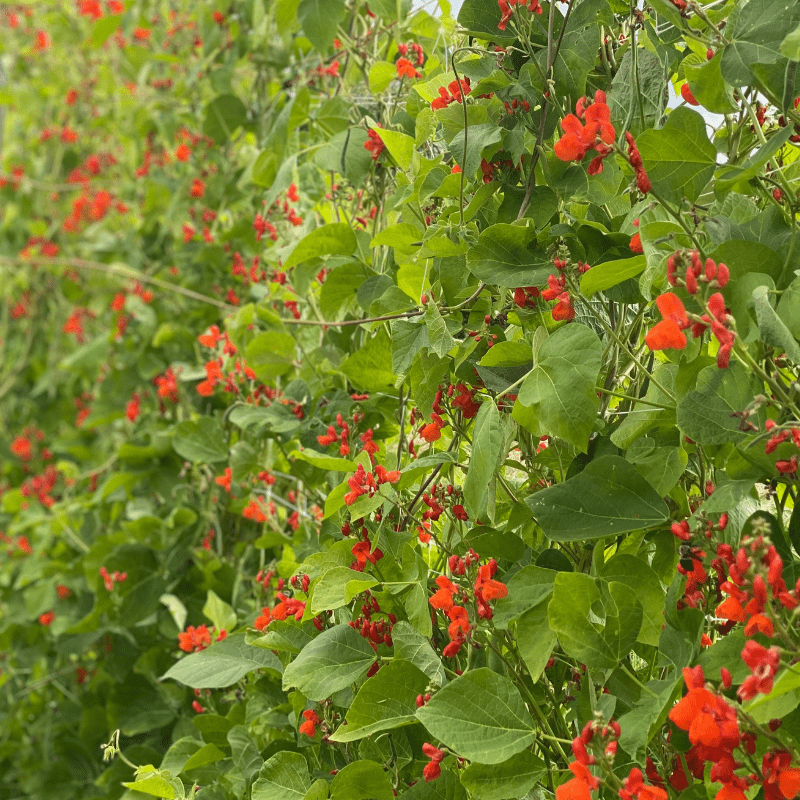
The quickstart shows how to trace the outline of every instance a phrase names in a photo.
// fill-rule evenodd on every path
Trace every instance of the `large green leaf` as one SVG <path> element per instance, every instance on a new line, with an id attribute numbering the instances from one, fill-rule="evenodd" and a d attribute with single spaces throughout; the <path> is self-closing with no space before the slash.
<path id="1" fill-rule="evenodd" d="M 466 673 L 437 692 L 428 703 L 417 711 L 417 717 L 430 733 L 462 757 L 485 764 L 499 764 L 529 746 L 534 740 L 533 722 L 517 689 L 510 680 L 484 667 Z"/>
<path id="2" fill-rule="evenodd" d="M 326 630 L 305 646 L 298 656 L 286 667 L 283 677 L 283 688 L 296 688 L 312 700 L 319 701 L 361 679 L 375 659 L 375 653 L 369 643 L 356 631 L 348 625 L 340 624 Z"/>
<path id="3" fill-rule="evenodd" d="M 385 800 L 395 800 L 390 777 L 381 765 L 371 760 L 359 760 L 347 765 L 336 774 L 330 786 L 332 800 Z"/>
<path id="4" fill-rule="evenodd" d="M 544 762 L 527 750 L 523 750 L 500 764 L 488 765 L 472 763 L 461 773 L 461 781 L 471 796 L 486 800 L 503 800 L 522 797 L 545 775 L 547 768 Z"/>
<path id="5" fill-rule="evenodd" d="M 753 304 L 755 308 L 759 330 L 763 341 L 767 344 L 778 348 L 784 352 L 787 358 L 796 364 L 800 365 L 800 347 L 789 329 L 773 308 L 769 301 L 769 291 L 767 286 L 757 286 L 753 292 Z"/>
<path id="6" fill-rule="evenodd" d="M 421 670 L 433 684 L 444 685 L 447 681 L 446 674 L 441 660 L 427 638 L 405 621 L 399 621 L 393 626 L 392 635 L 395 658 L 409 661 Z"/>
<path id="7" fill-rule="evenodd" d="M 504 437 L 498 410 L 494 402 L 483 402 L 477 414 L 473 435 L 473 447 L 466 479 L 463 486 L 465 508 L 471 519 L 476 520 L 489 513 L 490 520 L 495 514 L 489 495 L 493 490 L 495 475 L 500 460 Z"/>
<path id="8" fill-rule="evenodd" d="M 653 527 L 667 521 L 669 514 L 668 508 L 662 499 L 629 462 L 618 456 L 603 456 L 590 462 L 584 470 L 566 481 L 531 495 L 526 501 L 547 536 L 557 541 L 574 541 L 582 539 L 596 539 L 625 532 Z"/>
<path id="9" fill-rule="evenodd" d="M 218 145 L 228 141 L 237 128 L 247 123 L 247 110 L 243 102 L 235 95 L 227 94 L 218 96 L 206 106 L 203 127 L 204 133 L 215 141 Z"/>
<path id="10" fill-rule="evenodd" d="M 303 800 L 311 784 L 306 760 L 300 753 L 283 750 L 277 753 L 264 763 L 260 770 L 259 775 L 252 788 L 252 800 Z"/>
<path id="11" fill-rule="evenodd" d="M 677 409 L 677 426 L 683 434 L 702 445 L 715 445 L 742 441 L 749 435 L 740 428 L 740 418 L 732 415 L 745 409 L 753 398 L 748 375 L 744 367 L 734 361 L 726 370 L 711 365 L 700 372 L 697 379 L 697 388 L 686 395 L 679 403 Z"/>
<path id="12" fill-rule="evenodd" d="M 383 730 L 388 730 L 416 722 L 416 697 L 420 694 L 424 693 L 429 681 L 427 675 L 409 661 L 394 660 L 386 664 L 372 677 L 365 682 L 354 699 L 347 713 L 345 721 L 330 738 L 332 741 L 345 742 L 353 741 Z"/>
<path id="13" fill-rule="evenodd" d="M 605 262 L 594 266 L 582 276 L 580 285 L 582 294 L 589 298 L 599 291 L 603 291 L 619 284 L 639 274 L 645 269 L 647 261 L 644 255 L 638 255 L 631 258 L 622 259 Z"/>
<path id="14" fill-rule="evenodd" d="M 642 607 L 634 590 L 618 582 L 607 582 L 593 578 L 583 573 L 571 573 L 561 572 L 556 577 L 553 596 L 548 607 L 548 613 L 551 627 L 558 637 L 562 647 L 567 654 L 588 666 L 600 669 L 613 669 L 627 656 L 640 631 L 643 617 Z M 592 621 L 601 614 L 606 618 L 601 623 Z"/>
<path id="15" fill-rule="evenodd" d="M 391 368 L 392 360 L 391 341 L 389 336 L 382 327 L 375 335 L 368 338 L 363 346 L 347 357 L 340 367 L 341 371 L 357 389 L 368 392 L 387 391 L 392 390 L 395 379 L 395 375 Z"/>
<path id="16" fill-rule="evenodd" d="M 338 566 L 326 571 L 315 584 L 312 590 L 310 606 L 310 613 L 317 614 L 326 610 L 333 610 L 349 603 L 354 597 L 378 584 L 376 579 L 345 566 Z"/>
<path id="17" fill-rule="evenodd" d="M 557 643 L 557 637 L 550 625 L 548 610 L 550 600 L 549 596 L 532 608 L 528 609 L 514 624 L 514 633 L 519 652 L 527 668 L 532 681 L 537 681 L 544 671 L 554 648 Z"/>
<path id="18" fill-rule="evenodd" d="M 576 323 L 558 329 L 544 341 L 539 349 L 535 367 L 521 386 L 513 414 L 518 422 L 537 436 L 548 435 L 557 436 L 585 452 L 593 428 L 599 401 L 595 387 L 601 364 L 602 344 L 596 334 L 588 327 Z"/>
<path id="19" fill-rule="evenodd" d="M 213 418 L 204 416 L 197 419 L 184 421 L 177 426 L 172 442 L 174 450 L 182 457 L 194 463 L 216 463 L 228 460 L 227 437 L 218 421 Z"/>
<path id="20" fill-rule="evenodd" d="M 657 575 L 650 565 L 642 559 L 629 554 L 618 554 L 611 558 L 598 572 L 599 576 L 608 581 L 614 581 L 624 584 L 633 590 L 642 606 L 643 618 L 641 629 L 638 633 L 637 640 L 648 645 L 658 646 L 661 629 L 663 625 L 663 612 L 665 593 Z"/>
<path id="21" fill-rule="evenodd" d="M 330 223 L 312 231 L 303 238 L 296 246 L 284 264 L 284 269 L 288 269 L 305 261 L 329 255 L 351 255 L 356 251 L 357 243 L 353 229 L 347 223 Z"/>
<path id="22" fill-rule="evenodd" d="M 186 656 L 176 663 L 163 675 L 162 679 L 172 679 L 196 689 L 203 688 L 221 688 L 231 686 L 248 674 L 257 670 L 267 669 L 279 675 L 283 668 L 277 657 L 270 651 L 253 647 L 245 643 L 244 633 L 237 633 L 213 644 L 204 650 Z"/>
<path id="23" fill-rule="evenodd" d="M 722 77 L 729 83 L 738 87 L 750 84 L 753 80 L 753 64 L 773 64 L 782 58 L 780 49 L 787 32 L 800 25 L 800 5 L 793 0 L 751 0 L 740 7 L 729 42 L 722 51 L 721 62 Z"/>
<path id="24" fill-rule="evenodd" d="M 467 251 L 467 267 L 474 276 L 489 284 L 515 288 L 542 285 L 553 270 L 552 261 L 534 244 L 536 237 L 535 228 L 516 225 L 498 223 L 487 228 L 479 235 L 478 242 Z"/>
<path id="25" fill-rule="evenodd" d="M 680 204 L 684 197 L 693 202 L 699 197 L 713 174 L 716 164 L 716 150 L 706 134 L 706 122 L 699 113 L 684 107 L 679 107 L 670 113 L 663 128 L 659 130 L 651 129 L 644 131 L 638 138 L 637 144 L 648 176 L 656 193 L 668 202 Z"/>
<path id="26" fill-rule="evenodd" d="M 300 0 L 297 10 L 297 17 L 306 36 L 318 51 L 325 52 L 329 49 L 335 36 L 338 23 L 342 21 L 345 13 L 345 0 Z"/>
<path id="27" fill-rule="evenodd" d="M 493 619 L 494 626 L 502 630 L 521 616 L 527 611 L 550 597 L 557 571 L 532 565 L 527 565 L 514 574 L 512 578 L 507 582 L 508 592 L 507 596 L 498 600 L 496 604 Z"/>

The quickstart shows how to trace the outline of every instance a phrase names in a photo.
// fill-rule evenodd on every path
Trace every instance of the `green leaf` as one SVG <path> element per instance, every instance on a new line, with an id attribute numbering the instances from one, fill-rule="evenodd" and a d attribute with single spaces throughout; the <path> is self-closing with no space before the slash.
<path id="1" fill-rule="evenodd" d="M 433 352 L 442 359 L 456 344 L 455 340 L 448 330 L 445 319 L 442 316 L 436 304 L 433 303 L 428 306 L 424 317 L 428 335 L 428 345 Z"/>
<path id="2" fill-rule="evenodd" d="M 256 742 L 245 725 L 236 725 L 228 731 L 227 736 L 228 743 L 231 747 L 233 762 L 247 783 L 260 771 L 264 762 Z"/>
<path id="3" fill-rule="evenodd" d="M 229 631 L 236 627 L 237 616 L 232 606 L 225 602 L 212 590 L 208 590 L 206 602 L 202 610 L 205 617 L 211 621 L 218 631 L 224 630 Z"/>
<path id="4" fill-rule="evenodd" d="M 357 467 L 356 463 L 348 459 L 330 456 L 306 448 L 303 450 L 294 450 L 288 454 L 288 458 L 304 461 L 318 468 L 326 471 L 349 472 L 354 472 Z"/>
<path id="5" fill-rule="evenodd" d="M 386 664 L 372 677 L 365 682 L 354 699 L 346 716 L 346 725 L 342 724 L 330 738 L 337 742 L 347 742 L 356 740 L 380 731 L 392 729 L 416 722 L 416 697 L 425 692 L 429 680 L 426 674 L 409 661 L 394 660 Z"/>
<path id="6" fill-rule="evenodd" d="M 300 0 L 297 12 L 297 17 L 306 36 L 320 53 L 327 52 L 331 45 L 336 34 L 337 25 L 343 20 L 345 12 L 345 0 Z"/>
<path id="7" fill-rule="evenodd" d="M 470 178 L 476 174 L 480 165 L 484 152 L 488 162 L 499 149 L 505 130 L 494 123 L 485 123 L 471 126 L 466 131 L 461 130 L 454 136 L 450 143 L 450 150 L 455 160 L 461 168 L 466 178 Z M 467 139 L 466 161 L 464 159 L 464 145 L 465 135 Z"/>
<path id="8" fill-rule="evenodd" d="M 173 679 L 192 688 L 223 688 L 233 685 L 248 674 L 256 670 L 265 669 L 280 674 L 282 666 L 277 657 L 269 651 L 246 645 L 244 633 L 236 633 L 219 642 L 216 642 L 204 650 L 186 656 L 176 663 L 160 679 Z"/>
<path id="9" fill-rule="evenodd" d="M 632 710 L 620 717 L 620 726 L 622 730 L 620 745 L 637 760 L 643 760 L 643 751 L 650 739 L 663 725 L 676 697 L 680 695 L 683 681 L 676 676 L 671 679 L 649 681 L 646 685 L 647 691 L 643 691 Z"/>
<path id="10" fill-rule="evenodd" d="M 588 298 L 599 291 L 603 291 L 614 286 L 639 274 L 645 269 L 647 263 L 645 255 L 638 255 L 630 258 L 605 262 L 594 266 L 582 276 L 580 286 L 582 294 Z"/>
<path id="11" fill-rule="evenodd" d="M 471 763 L 461 774 L 461 782 L 471 795 L 486 800 L 505 800 L 509 798 L 521 798 L 543 778 L 547 770 L 545 763 L 526 749 L 500 764 L 490 765 Z"/>
<path id="12" fill-rule="evenodd" d="M 784 291 L 779 302 L 776 310 L 778 315 L 783 322 L 795 338 L 800 338 L 800 278 L 796 278 Z"/>
<path id="13" fill-rule="evenodd" d="M 510 680 L 486 668 L 480 668 L 466 673 L 437 692 L 428 703 L 417 711 L 417 717 L 432 735 L 462 757 L 485 764 L 499 764 L 528 747 L 535 740 L 534 724 L 517 689 Z"/>
<path id="14" fill-rule="evenodd" d="M 127 788 L 149 795 L 170 800 L 175 799 L 175 790 L 170 784 L 161 774 L 156 775 L 149 775 L 140 780 L 132 782 L 124 782 L 121 784 Z"/>
<path id="15" fill-rule="evenodd" d="M 739 7 L 739 12 L 728 43 L 722 51 L 721 62 L 722 77 L 729 83 L 738 87 L 749 85 L 753 80 L 752 66 L 756 64 L 775 64 L 781 57 L 780 49 L 786 36 L 786 30 L 790 31 L 800 25 L 800 6 L 793 0 L 752 0 Z"/>
<path id="16" fill-rule="evenodd" d="M 340 266 L 334 269 L 327 275 L 320 292 L 320 311 L 325 319 L 338 320 L 342 318 L 339 314 L 344 314 L 357 298 L 358 291 L 367 278 L 368 273 L 363 265 L 355 263 Z"/>
<path id="17" fill-rule="evenodd" d="M 721 58 L 715 57 L 709 61 L 702 55 L 693 53 L 683 60 L 684 73 L 694 97 L 704 108 L 713 113 L 730 113 L 736 109 L 732 96 L 732 89 L 723 80 L 721 72 Z"/>
<path id="18" fill-rule="evenodd" d="M 214 140 L 217 145 L 222 144 L 228 141 L 236 130 L 247 123 L 247 110 L 244 104 L 236 95 L 226 94 L 217 97 L 206 106 L 203 127 L 203 132 Z"/>
<path id="19" fill-rule="evenodd" d="M 376 335 L 372 336 L 357 350 L 349 355 L 340 366 L 340 370 L 358 390 L 369 392 L 391 391 L 394 385 L 395 375 L 391 368 L 392 358 L 390 337 L 382 327 Z"/>
<path id="20" fill-rule="evenodd" d="M 340 624 L 323 632 L 307 645 L 294 660 L 286 667 L 283 677 L 283 689 L 296 688 L 311 700 L 320 701 L 360 680 L 375 660 L 375 653 L 367 641 L 349 625 Z"/>
<path id="21" fill-rule="evenodd" d="M 716 164 L 716 150 L 706 134 L 706 122 L 700 114 L 685 107 L 678 107 L 670 113 L 663 128 L 659 130 L 651 129 L 644 131 L 639 137 L 637 142 L 647 174 L 655 191 L 668 202 L 680 204 L 684 197 L 695 202 L 712 177 Z"/>
<path id="22" fill-rule="evenodd" d="M 502 367 L 532 365 L 532 349 L 529 343 L 521 341 L 500 341 L 488 350 L 480 360 L 479 365 L 486 367 Z"/>
<path id="23" fill-rule="evenodd" d="M 114 34 L 119 27 L 122 19 L 122 15 L 118 15 L 108 16 L 98 19 L 93 26 L 91 38 L 93 48 L 99 48 Z"/>
<path id="24" fill-rule="evenodd" d="M 439 778 L 431 782 L 427 782 L 423 780 L 418 780 L 415 785 L 403 793 L 403 800 L 467 800 L 467 794 L 460 781 L 458 776 L 449 770 L 444 770 Z"/>
<path id="25" fill-rule="evenodd" d="M 686 395 L 679 403 L 677 409 L 677 424 L 682 434 L 702 445 L 713 445 L 744 441 L 749 435 L 740 429 L 740 419 L 732 414 L 742 411 L 754 399 L 746 369 L 735 361 L 726 369 L 720 369 L 713 365 L 702 370 L 697 377 L 697 388 Z"/>
<path id="26" fill-rule="evenodd" d="M 357 244 L 355 235 L 351 227 L 345 223 L 330 223 L 312 231 L 303 238 L 296 246 L 282 267 L 287 270 L 296 265 L 308 260 L 329 255 L 351 255 L 356 252 Z"/>
<path id="27" fill-rule="evenodd" d="M 304 757 L 300 753 L 283 750 L 277 753 L 264 763 L 260 770 L 259 775 L 252 788 L 252 800 L 304 800 L 305 795 L 311 785 L 307 763 Z"/>
<path id="28" fill-rule="evenodd" d="M 480 233 L 477 244 L 473 245 L 467 252 L 467 268 L 477 278 L 489 284 L 512 288 L 542 285 L 553 270 L 552 262 L 542 250 L 535 244 L 536 234 L 535 228 L 500 223 L 488 227 Z"/>
<path id="29" fill-rule="evenodd" d="M 189 420 L 180 423 L 177 427 L 172 442 L 174 450 L 182 457 L 194 463 L 216 463 L 228 460 L 228 450 L 227 437 L 218 421 L 210 417 L 201 417 L 195 421 Z"/>
<path id="30" fill-rule="evenodd" d="M 525 500 L 548 537 L 557 541 L 574 541 L 582 539 L 596 539 L 636 530 L 646 529 L 663 523 L 669 518 L 669 510 L 661 498 L 629 462 L 618 456 L 603 456 L 590 462 L 583 471 L 564 482 L 538 492 Z"/>
<path id="31" fill-rule="evenodd" d="M 581 450 L 586 451 L 599 404 L 595 387 L 601 364 L 602 344 L 598 336 L 588 327 L 578 324 L 571 324 L 558 329 L 545 340 L 539 349 L 536 365 L 521 386 L 513 415 L 518 422 L 536 436 L 551 435 L 563 439 Z"/>
<path id="32" fill-rule="evenodd" d="M 770 304 L 768 286 L 758 286 L 753 291 L 753 299 L 759 330 L 764 343 L 780 349 L 785 352 L 786 357 L 793 362 L 800 365 L 800 347 L 790 331 Z"/>
<path id="33" fill-rule="evenodd" d="M 463 492 L 465 508 L 471 519 L 485 518 L 488 512 L 490 520 L 493 518 L 493 503 L 489 503 L 489 493 L 493 491 L 494 478 L 502 455 L 504 436 L 497 407 L 492 400 L 481 404 L 474 426 L 472 452 L 466 478 L 463 485 Z"/>
<path id="34" fill-rule="evenodd" d="M 370 66 L 369 75 L 369 82 L 370 90 L 375 94 L 381 94 L 387 89 L 389 85 L 397 76 L 396 66 L 392 63 L 384 61 L 377 61 Z"/>
<path id="35" fill-rule="evenodd" d="M 414 139 L 406 134 L 396 131 L 379 128 L 376 131 L 386 146 L 387 149 L 400 168 L 406 171 L 410 169 L 414 150 Z"/>
<path id="36" fill-rule="evenodd" d="M 399 375 L 406 374 L 419 351 L 429 346 L 428 330 L 427 325 L 420 322 L 414 322 L 407 320 L 394 320 L 391 325 L 392 337 L 392 370 Z"/>
<path id="37" fill-rule="evenodd" d="M 214 744 L 208 743 L 192 754 L 183 767 L 183 771 L 187 771 L 204 767 L 217 762 L 225 758 L 226 754 L 218 747 Z"/>
<path id="38" fill-rule="evenodd" d="M 288 333 L 271 331 L 257 334 L 246 347 L 247 363 L 254 371 L 259 380 L 268 382 L 291 371 L 293 367 L 296 345 L 294 338 Z"/>
<path id="39" fill-rule="evenodd" d="M 441 660 L 426 637 L 413 628 L 410 624 L 404 621 L 399 621 L 393 626 L 392 633 L 395 658 L 409 661 L 417 667 L 434 683 L 441 686 L 447 682 L 446 674 Z"/>
<path id="40" fill-rule="evenodd" d="M 327 570 L 315 584 L 312 591 L 310 605 L 311 614 L 317 614 L 322 611 L 336 609 L 349 603 L 355 596 L 377 585 L 379 581 L 369 576 L 345 566 L 340 566 Z"/>
<path id="41" fill-rule="evenodd" d="M 688 454 L 680 447 L 664 447 L 655 448 L 645 455 L 635 455 L 633 447 L 626 455 L 626 460 L 630 461 L 653 488 L 659 496 L 664 497 L 671 491 L 685 471 L 688 461 Z"/>
<path id="42" fill-rule="evenodd" d="M 657 382 L 651 380 L 644 398 L 649 405 L 638 404 L 624 418 L 621 424 L 611 435 L 611 441 L 620 448 L 627 449 L 638 439 L 654 427 L 674 427 L 676 418 L 675 403 L 660 387 L 664 387 L 675 395 L 675 383 L 678 372 L 678 365 L 661 363 L 652 374 Z"/>
<path id="43" fill-rule="evenodd" d="M 800 61 L 800 23 L 799 25 L 785 37 L 779 49 L 781 55 L 792 61 Z"/>
<path id="44" fill-rule="evenodd" d="M 601 669 L 614 669 L 619 661 L 627 656 L 638 635 L 643 619 L 642 607 L 634 591 L 627 586 L 616 582 L 607 583 L 582 573 L 572 573 L 560 572 L 556 577 L 553 596 L 547 609 L 551 627 L 557 635 L 562 647 L 567 654 L 590 667 Z M 603 613 L 605 617 L 602 623 L 593 622 L 592 617 Z"/>
<path id="45" fill-rule="evenodd" d="M 331 800 L 394 800 L 394 794 L 389 776 L 382 766 L 374 761 L 366 760 L 360 760 L 349 764 L 338 772 L 331 783 Z"/>
<path id="46" fill-rule="evenodd" d="M 532 681 L 537 681 L 544 671 L 548 661 L 557 642 L 556 633 L 551 629 L 548 612 L 549 598 L 547 598 L 528 610 L 514 622 L 514 634 L 520 654 L 527 668 Z"/>
<path id="47" fill-rule="evenodd" d="M 605 563 L 597 574 L 608 581 L 614 581 L 624 584 L 633 590 L 642 606 L 643 618 L 641 629 L 638 633 L 637 641 L 649 645 L 658 646 L 660 634 L 663 623 L 663 612 L 665 593 L 656 573 L 646 561 L 630 554 L 618 554 Z"/>
<path id="48" fill-rule="evenodd" d="M 516 620 L 530 609 L 546 600 L 551 596 L 556 575 L 556 571 L 531 565 L 527 565 L 514 574 L 507 584 L 508 592 L 507 596 L 498 600 L 496 604 L 493 619 L 494 626 L 501 629 L 507 628 L 510 623 Z"/>

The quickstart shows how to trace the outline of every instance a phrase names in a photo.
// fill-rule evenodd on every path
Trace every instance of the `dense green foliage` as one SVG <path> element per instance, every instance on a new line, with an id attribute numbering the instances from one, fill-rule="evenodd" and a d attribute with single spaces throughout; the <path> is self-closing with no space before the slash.
<path id="1" fill-rule="evenodd" d="M 793 0 L 653 0 L 643 7 L 620 0 L 466 0 L 454 21 L 444 0 L 434 15 L 400 0 L 68 0 L 0 7 L 4 115 L 0 199 L 0 800 L 140 797 L 271 800 L 657 799 L 683 794 L 693 800 L 792 800 L 800 791 L 800 511 L 796 510 L 800 422 L 800 148 L 800 6 Z"/>

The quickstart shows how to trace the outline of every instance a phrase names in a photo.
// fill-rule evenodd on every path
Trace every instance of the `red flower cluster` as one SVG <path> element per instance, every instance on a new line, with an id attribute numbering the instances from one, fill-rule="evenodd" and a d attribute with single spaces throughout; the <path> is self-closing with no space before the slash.
<path id="1" fill-rule="evenodd" d="M 415 68 L 411 61 L 406 58 L 399 58 L 396 64 L 397 75 L 401 79 L 405 77 L 412 78 L 418 78 L 423 77 Z"/>
<path id="2" fill-rule="evenodd" d="M 453 81 L 449 84 L 447 89 L 440 87 L 438 91 L 439 97 L 435 98 L 431 103 L 431 108 L 435 110 L 445 108 L 453 102 L 463 103 L 465 95 L 469 94 L 471 90 L 469 77 L 465 77 L 459 81 Z"/>
<path id="3" fill-rule="evenodd" d="M 431 760 L 423 769 L 423 777 L 426 782 L 430 782 L 441 776 L 441 769 L 440 765 L 445 756 L 444 752 L 429 743 L 422 744 L 422 752 Z"/>
<path id="4" fill-rule="evenodd" d="M 426 441 L 431 443 L 441 438 L 441 431 L 447 424 L 438 413 L 434 411 L 431 416 L 433 422 L 423 425 L 420 431 L 420 436 Z"/>
<path id="5" fill-rule="evenodd" d="M 698 766 L 701 774 L 703 761 L 713 763 L 710 775 L 711 781 L 723 783 L 723 787 L 717 795 L 717 800 L 745 800 L 744 790 L 750 785 L 750 780 L 739 777 L 733 771 L 742 765 L 733 757 L 733 752 L 744 740 L 739 728 L 736 710 L 724 698 L 705 687 L 705 677 L 701 665 L 692 669 L 684 668 L 683 673 L 688 692 L 670 711 L 669 718 L 680 729 L 686 731 L 693 748 L 686 755 L 687 762 L 694 773 Z M 681 765 L 678 769 L 684 780 L 688 781 Z"/>
<path id="6" fill-rule="evenodd" d="M 687 340 L 683 330 L 689 328 L 690 324 L 686 310 L 681 300 L 673 293 L 666 293 L 659 296 L 656 300 L 656 304 L 663 318 L 661 322 L 657 323 L 647 334 L 645 340 L 647 345 L 651 350 L 682 349 L 687 346 Z"/>
<path id="7" fill-rule="evenodd" d="M 379 134 L 373 129 L 368 130 L 368 140 L 364 143 L 364 147 L 370 152 L 373 161 L 377 161 L 382 153 L 386 148 L 385 144 Z"/>
<path id="8" fill-rule="evenodd" d="M 628 146 L 628 155 L 631 166 L 634 168 L 638 190 L 644 194 L 646 194 L 651 191 L 652 187 L 644 169 L 642 160 L 634 139 L 631 133 L 626 131 L 625 135 Z"/>
<path id="9" fill-rule="evenodd" d="M 424 51 L 421 45 L 417 43 L 406 44 L 405 42 L 398 45 L 398 50 L 401 56 L 407 57 L 410 49 L 414 57 L 414 64 L 417 66 L 422 66 L 424 62 Z"/>
<path id="10" fill-rule="evenodd" d="M 769 637 L 774 634 L 773 623 L 765 614 L 770 608 L 768 588 L 772 595 L 772 599 L 788 610 L 794 610 L 800 603 L 800 580 L 796 583 L 793 593 L 789 591 L 782 576 L 783 562 L 774 545 L 768 543 L 760 535 L 745 541 L 734 556 L 731 545 L 719 544 L 717 551 L 719 562 L 717 566 L 723 579 L 727 569 L 727 579 L 721 580 L 720 589 L 727 597 L 716 609 L 716 617 L 734 622 L 746 622 L 744 635 L 751 636 L 758 631 Z"/>
<path id="11" fill-rule="evenodd" d="M 206 625 L 201 625 L 196 628 L 193 626 L 188 626 L 186 630 L 178 635 L 180 649 L 189 653 L 201 651 L 211 644 L 211 633 Z"/>
<path id="12" fill-rule="evenodd" d="M 562 161 L 581 161 L 590 150 L 594 149 L 598 154 L 592 161 L 588 169 L 589 174 L 597 174 L 602 171 L 602 160 L 612 152 L 611 146 L 615 138 L 615 131 L 610 120 L 610 110 L 606 102 L 606 94 L 599 90 L 595 93 L 593 104 L 585 106 L 586 97 L 582 98 L 576 103 L 576 115 L 568 114 L 560 123 L 565 132 L 554 146 L 556 156 Z M 585 126 L 580 123 L 585 119 Z"/>
<path id="13" fill-rule="evenodd" d="M 554 320 L 559 321 L 571 321 L 575 316 L 575 311 L 572 305 L 569 293 L 566 289 L 566 279 L 563 274 L 557 277 L 553 273 L 547 277 L 548 288 L 541 292 L 542 299 L 549 301 L 554 300 L 558 300 L 557 304 L 552 308 L 551 313 Z"/>
<path id="14" fill-rule="evenodd" d="M 125 572 L 114 571 L 113 573 L 109 573 L 106 567 L 102 566 L 99 571 L 99 573 L 103 579 L 105 589 L 109 592 L 113 590 L 115 584 L 125 582 L 127 579 L 127 573 Z"/>
<path id="15" fill-rule="evenodd" d="M 338 441 L 340 442 L 339 454 L 343 457 L 350 454 L 350 447 L 349 443 L 350 429 L 348 424 L 339 412 L 336 418 L 336 425 L 342 430 L 337 434 L 335 426 L 329 424 L 326 435 L 317 436 L 317 441 L 321 446 L 326 447 L 331 445 Z"/>
<path id="16" fill-rule="evenodd" d="M 359 464 L 355 473 L 348 480 L 348 485 L 351 491 L 346 494 L 344 499 L 346 505 L 350 506 L 363 494 L 368 493 L 370 497 L 375 493 L 378 485 L 385 483 L 396 483 L 400 478 L 400 472 L 396 470 L 388 471 L 381 465 L 376 466 L 374 473 L 367 473 L 364 469 L 363 465 Z"/>
<path id="17" fill-rule="evenodd" d="M 321 720 L 317 714 L 311 709 L 307 709 L 301 714 L 305 721 L 299 726 L 299 732 L 311 738 L 314 738 L 316 734 L 316 726 L 320 724 Z"/>
<path id="18" fill-rule="evenodd" d="M 501 18 L 498 24 L 498 29 L 505 31 L 508 23 L 513 14 L 513 7 L 518 5 L 521 7 L 527 7 L 531 13 L 542 14 L 543 10 L 540 4 L 540 0 L 498 0 L 498 4 L 501 12 Z"/>
<path id="19" fill-rule="evenodd" d="M 290 617 L 294 617 L 297 621 L 301 620 L 305 612 L 306 603 L 297 599 L 288 597 L 283 593 L 279 591 L 275 596 L 279 602 L 273 607 L 263 607 L 261 614 L 254 620 L 254 627 L 258 630 L 263 630 L 268 627 L 272 620 L 284 620 Z"/>

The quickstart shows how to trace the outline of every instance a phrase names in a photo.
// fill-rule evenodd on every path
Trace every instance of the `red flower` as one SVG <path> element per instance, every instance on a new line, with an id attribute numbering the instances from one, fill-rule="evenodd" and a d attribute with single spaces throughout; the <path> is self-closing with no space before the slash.
<path id="1" fill-rule="evenodd" d="M 684 83 L 681 87 L 680 93 L 684 101 L 693 106 L 698 106 L 699 102 L 695 98 L 690 88 L 688 83 Z"/>
<path id="2" fill-rule="evenodd" d="M 315 726 L 320 724 L 321 720 L 313 710 L 309 709 L 303 712 L 302 716 L 306 721 L 299 726 L 299 732 L 304 734 L 312 738 L 314 738 L 316 734 Z"/>
<path id="3" fill-rule="evenodd" d="M 424 743 L 422 747 L 423 753 L 431 760 L 423 770 L 423 776 L 426 782 L 432 781 L 439 777 L 441 773 L 440 763 L 445 758 L 445 753 L 429 743 Z"/>
<path id="4" fill-rule="evenodd" d="M 651 350 L 682 349 L 686 347 L 687 341 L 682 329 L 688 328 L 690 324 L 687 313 L 681 300 L 674 293 L 665 293 L 657 298 L 656 303 L 663 318 L 663 321 L 654 326 L 648 333 L 645 340 L 647 345 Z"/>
<path id="5" fill-rule="evenodd" d="M 364 144 L 364 148 L 371 152 L 372 161 L 377 161 L 380 156 L 385 149 L 385 145 L 379 134 L 373 129 L 368 130 L 368 140 Z"/>
<path id="6" fill-rule="evenodd" d="M 41 614 L 38 619 L 39 622 L 42 626 L 49 627 L 52 623 L 55 618 L 55 614 L 52 610 Z"/>
<path id="7" fill-rule="evenodd" d="M 400 78 L 406 77 L 411 78 L 417 78 L 421 77 L 420 73 L 415 68 L 411 61 L 406 58 L 400 58 L 396 63 L 396 67 L 397 73 Z"/>
<path id="8" fill-rule="evenodd" d="M 196 628 L 193 626 L 188 626 L 186 630 L 178 635 L 180 649 L 189 653 L 203 651 L 211 642 L 211 635 L 207 625 L 201 625 Z"/>

